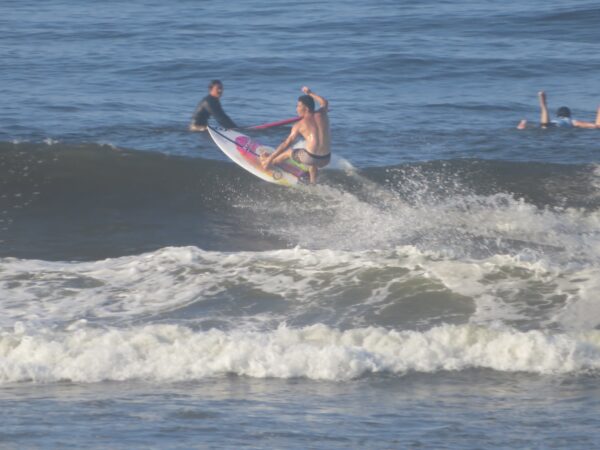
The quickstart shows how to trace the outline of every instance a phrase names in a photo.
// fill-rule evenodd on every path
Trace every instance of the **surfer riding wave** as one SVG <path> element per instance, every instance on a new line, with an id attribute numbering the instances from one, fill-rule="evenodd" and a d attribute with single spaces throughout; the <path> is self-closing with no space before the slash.
<path id="1" fill-rule="evenodd" d="M 328 114 L 328 101 L 324 98 L 313 92 L 307 87 L 302 87 L 303 96 L 299 96 L 296 111 L 302 119 L 293 126 L 290 134 L 277 148 L 271 155 L 261 155 L 262 168 L 268 169 L 272 164 L 278 164 L 290 158 L 309 167 L 310 184 L 316 183 L 318 169 L 327 166 L 331 159 L 330 128 Z M 292 149 L 292 145 L 299 136 L 303 137 L 306 143 L 306 147 L 301 149 Z M 320 109 L 315 112 L 315 100 L 319 103 Z"/>

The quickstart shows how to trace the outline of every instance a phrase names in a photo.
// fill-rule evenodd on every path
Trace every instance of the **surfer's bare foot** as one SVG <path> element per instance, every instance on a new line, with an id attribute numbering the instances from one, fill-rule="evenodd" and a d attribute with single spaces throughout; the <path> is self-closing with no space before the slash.
<path id="1" fill-rule="evenodd" d="M 263 168 L 266 169 L 270 166 L 270 163 L 269 158 L 270 154 L 266 152 L 264 152 L 259 155 L 260 162 Z"/>
<path id="2" fill-rule="evenodd" d="M 524 119 L 520 121 L 517 127 L 517 129 L 522 130 L 526 128 L 527 124 L 527 120 Z"/>

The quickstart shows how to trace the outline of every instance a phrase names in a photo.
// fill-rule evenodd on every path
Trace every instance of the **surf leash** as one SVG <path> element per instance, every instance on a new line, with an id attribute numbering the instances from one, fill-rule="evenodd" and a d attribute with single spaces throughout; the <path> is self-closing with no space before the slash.
<path id="1" fill-rule="evenodd" d="M 213 127 L 209 125 L 206 126 L 209 128 L 220 136 L 226 140 L 239 147 L 240 147 L 258 157 L 260 157 L 260 155 L 252 150 L 248 144 L 250 141 L 244 145 L 239 145 L 241 144 L 237 142 L 220 132 L 218 129 Z"/>

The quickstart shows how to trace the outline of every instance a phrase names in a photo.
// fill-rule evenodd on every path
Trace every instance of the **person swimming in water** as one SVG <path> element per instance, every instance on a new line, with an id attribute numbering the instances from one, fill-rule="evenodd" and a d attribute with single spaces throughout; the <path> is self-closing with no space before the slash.
<path id="1" fill-rule="evenodd" d="M 328 114 L 328 101 L 324 98 L 313 92 L 307 87 L 303 87 L 301 91 L 305 94 L 298 98 L 296 112 L 302 119 L 293 126 L 290 134 L 277 148 L 272 154 L 261 156 L 263 168 L 267 169 L 272 164 L 278 164 L 291 157 L 294 160 L 309 167 L 310 184 L 316 183 L 318 169 L 327 166 L 331 160 L 330 141 L 330 130 Z M 306 147 L 301 149 L 290 148 L 293 143 L 299 136 L 303 137 L 306 143 Z M 319 103 L 320 109 L 315 112 L 315 100 Z"/>
<path id="2" fill-rule="evenodd" d="M 545 128 L 553 127 L 576 128 L 600 129 L 600 105 L 598 108 L 595 123 L 576 120 L 572 118 L 570 109 L 565 106 L 560 107 L 557 111 L 555 120 L 549 120 L 549 115 L 546 98 L 546 95 L 544 91 L 540 91 L 538 95 L 541 113 L 540 120 L 540 127 Z M 525 129 L 527 125 L 527 120 L 522 119 L 516 128 L 520 129 Z"/>
<path id="3" fill-rule="evenodd" d="M 219 100 L 224 91 L 223 84 L 220 80 L 212 80 L 208 85 L 209 94 L 200 101 L 193 115 L 192 121 L 189 127 L 189 131 L 206 131 L 209 117 L 212 116 L 218 121 L 221 126 L 228 129 L 237 128 L 237 126 L 224 111 Z"/>

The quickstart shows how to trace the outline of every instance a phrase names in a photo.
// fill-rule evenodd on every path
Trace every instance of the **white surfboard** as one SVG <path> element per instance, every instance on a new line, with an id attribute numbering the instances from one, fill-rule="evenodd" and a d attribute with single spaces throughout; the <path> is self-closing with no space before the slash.
<path id="1" fill-rule="evenodd" d="M 289 159 L 278 165 L 273 165 L 268 169 L 264 169 L 261 164 L 260 155 L 264 153 L 271 153 L 275 149 L 263 145 L 248 136 L 233 130 L 228 130 L 218 127 L 213 127 L 209 126 L 208 129 L 211 137 L 219 148 L 234 162 L 252 174 L 266 181 L 277 184 L 288 186 L 293 186 L 297 184 L 305 184 L 309 182 L 308 167 Z"/>

